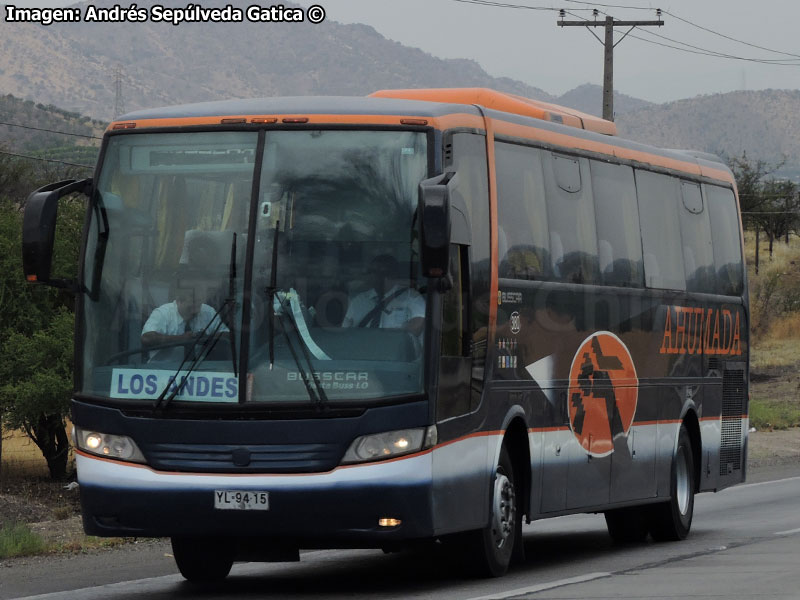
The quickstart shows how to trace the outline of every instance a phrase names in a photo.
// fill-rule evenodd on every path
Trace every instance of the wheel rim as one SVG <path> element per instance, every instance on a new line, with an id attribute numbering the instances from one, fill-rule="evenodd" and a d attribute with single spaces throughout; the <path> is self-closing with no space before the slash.
<path id="1" fill-rule="evenodd" d="M 493 498 L 492 525 L 492 534 L 495 547 L 499 549 L 505 547 L 513 534 L 516 515 L 516 503 L 514 487 L 511 481 L 505 474 L 498 472 L 495 480 Z"/>
<path id="2" fill-rule="evenodd" d="M 689 470 L 687 464 L 687 457 L 683 448 L 679 448 L 676 464 L 676 497 L 678 509 L 682 515 L 686 515 L 689 509 L 690 497 L 690 493 Z"/>

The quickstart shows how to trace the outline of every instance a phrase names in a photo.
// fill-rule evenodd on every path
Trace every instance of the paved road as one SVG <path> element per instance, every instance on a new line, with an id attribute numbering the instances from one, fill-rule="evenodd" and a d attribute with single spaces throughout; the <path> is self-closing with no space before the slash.
<path id="1" fill-rule="evenodd" d="M 294 600 L 323 597 L 332 599 L 413 598 L 462 599 L 651 598 L 800 599 L 800 477 L 795 476 L 777 481 L 763 481 L 733 488 L 717 494 L 697 496 L 693 532 L 685 542 L 620 547 L 610 543 L 602 515 L 581 515 L 538 522 L 524 528 L 528 560 L 500 580 L 465 580 L 437 554 L 409 554 L 385 555 L 376 551 L 321 551 L 304 553 L 300 564 L 237 564 L 224 585 L 199 589 L 186 584 L 176 572 L 168 544 L 149 542 L 95 554 L 8 561 L 0 567 L 0 599 L 25 597 L 50 600 L 101 599 L 231 598 L 288 598 Z M 797 475 L 797 467 L 781 474 Z"/>

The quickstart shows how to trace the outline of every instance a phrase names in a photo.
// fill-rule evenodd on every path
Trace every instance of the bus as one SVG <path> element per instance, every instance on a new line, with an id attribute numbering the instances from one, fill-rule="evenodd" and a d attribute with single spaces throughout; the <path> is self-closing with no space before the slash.
<path id="1" fill-rule="evenodd" d="M 700 152 L 659 149 L 616 137 L 615 124 L 576 111 L 482 88 L 383 90 L 366 97 L 294 97 L 212 102 L 133 112 L 109 124 L 93 178 L 57 182 L 30 194 L 24 213 L 23 258 L 27 280 L 76 290 L 75 388 L 71 411 L 84 529 L 94 536 L 170 537 L 179 571 L 190 581 L 223 580 L 236 560 L 293 561 L 308 548 L 402 548 L 428 541 L 453 550 L 474 573 L 498 577 L 523 556 L 522 522 L 576 513 L 604 513 L 610 535 L 617 542 L 684 539 L 692 524 L 695 493 L 724 489 L 745 479 L 748 423 L 749 310 L 738 199 L 732 172 L 716 157 Z M 78 279 L 67 281 L 50 272 L 58 199 L 74 192 L 88 196 Z"/>

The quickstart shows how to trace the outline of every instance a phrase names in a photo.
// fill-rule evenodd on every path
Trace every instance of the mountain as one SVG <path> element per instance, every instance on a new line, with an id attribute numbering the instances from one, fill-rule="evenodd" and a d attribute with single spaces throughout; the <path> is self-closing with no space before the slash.
<path id="1" fill-rule="evenodd" d="M 620 136 L 662 147 L 694 149 L 732 157 L 746 153 L 750 158 L 764 160 L 775 165 L 785 160 L 784 173 L 800 171 L 800 90 L 764 90 L 760 91 L 742 91 L 702 96 L 649 107 L 619 115 L 616 120 Z"/>
<path id="2" fill-rule="evenodd" d="M 63 23 L 44 26 L 22 23 L 0 22 L 0 91 L 105 119 L 112 118 L 116 102 L 115 75 L 118 71 L 125 111 L 181 103 L 221 99 L 283 95 L 364 95 L 381 88 L 430 87 L 488 87 L 546 101 L 556 99 L 544 91 L 511 79 L 490 77 L 475 61 L 456 59 L 445 60 L 387 39 L 365 24 L 344 25 L 329 20 L 317 25 L 306 23 L 184 23 L 179 26 L 149 21 L 134 23 Z M 161 6 L 186 8 L 186 0 L 165 0 Z M 232 0 L 228 3 L 245 10 L 251 3 L 245 0 Z M 106 8 L 114 6 L 113 0 L 101 0 L 91 5 Z M 152 6 L 149 1 L 137 6 Z"/>
<path id="3" fill-rule="evenodd" d="M 46 26 L 0 21 L 0 92 L 34 100 L 25 108 L 53 105 L 98 119 L 111 119 L 116 105 L 127 110 L 217 99 L 286 95 L 365 95 L 377 89 L 415 87 L 488 87 L 600 115 L 603 92 L 598 85 L 584 84 L 559 97 L 512 79 L 491 77 L 474 60 L 443 59 L 389 40 L 367 25 L 346 25 L 334 22 L 281 24 L 261 23 L 184 23 L 177 27 L 149 20 L 136 23 L 65 23 Z M 619 135 L 662 147 L 690 148 L 731 156 L 746 155 L 775 164 L 786 160 L 785 172 L 800 173 L 800 91 L 765 90 L 704 96 L 656 105 L 619 93 L 614 94 Z M 33 140 L 33 134 L 0 127 L 0 142 L 9 140 L 6 134 Z M 163 0 L 162 7 L 186 8 L 186 0 Z M 30 113 L 24 124 L 41 122 L 43 115 Z M 246 10 L 250 0 L 229 0 L 232 5 Z M 99 0 L 90 6 L 110 8 L 114 0 Z M 121 94 L 115 95 L 118 82 Z"/>
<path id="4" fill-rule="evenodd" d="M 555 103 L 597 116 L 602 116 L 603 96 L 603 87 L 587 83 L 570 90 L 556 99 Z M 614 113 L 616 117 L 622 114 L 655 106 L 653 103 L 632 97 L 619 92 L 614 91 Z"/>

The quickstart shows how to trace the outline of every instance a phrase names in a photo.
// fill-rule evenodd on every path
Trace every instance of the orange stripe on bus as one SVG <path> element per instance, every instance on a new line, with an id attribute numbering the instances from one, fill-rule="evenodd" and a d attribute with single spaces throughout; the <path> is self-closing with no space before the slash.
<path id="1" fill-rule="evenodd" d="M 565 133 L 558 133 L 530 126 L 521 125 L 507 122 L 493 118 L 495 133 L 535 141 L 540 141 L 570 149 L 581 150 L 614 156 L 623 159 L 637 161 L 698 176 L 702 175 L 727 182 L 733 183 L 733 177 L 726 171 L 699 165 L 695 163 L 671 158 L 638 150 L 623 147 L 610 143 L 605 143 L 569 135 Z"/>
<path id="2" fill-rule="evenodd" d="M 236 119 L 251 123 L 254 118 L 261 121 L 268 119 L 280 122 L 284 119 L 292 119 L 307 118 L 303 125 L 313 124 L 386 125 L 401 125 L 401 119 L 419 119 L 420 115 L 367 115 L 345 114 L 259 114 L 257 115 L 219 115 L 203 117 L 161 118 L 118 121 L 110 124 L 106 131 L 112 131 L 115 125 L 122 123 L 135 123 L 135 129 L 188 127 L 199 126 L 223 126 L 222 120 Z M 466 128 L 483 130 L 484 122 L 482 118 L 476 115 L 456 113 L 437 117 L 425 117 L 429 124 L 436 129 L 442 130 L 454 128 Z"/>

